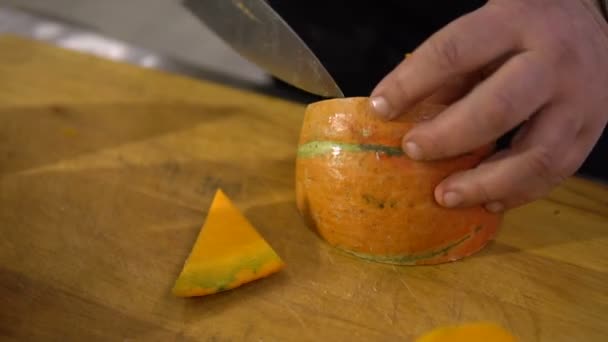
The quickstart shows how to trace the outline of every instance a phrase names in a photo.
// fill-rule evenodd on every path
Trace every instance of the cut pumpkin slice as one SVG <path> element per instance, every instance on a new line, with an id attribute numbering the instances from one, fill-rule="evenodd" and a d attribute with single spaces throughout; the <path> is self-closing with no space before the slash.
<path id="1" fill-rule="evenodd" d="M 203 296 L 235 288 L 247 283 L 266 277 L 282 269 L 285 265 L 281 258 L 234 205 L 220 188 L 215 195 L 208 214 L 190 254 L 185 262 L 182 270 L 173 287 L 173 294 L 179 297 Z"/>

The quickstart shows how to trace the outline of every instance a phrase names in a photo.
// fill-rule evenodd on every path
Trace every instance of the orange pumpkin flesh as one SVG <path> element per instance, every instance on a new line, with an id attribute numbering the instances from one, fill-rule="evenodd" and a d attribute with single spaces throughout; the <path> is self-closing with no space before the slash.
<path id="1" fill-rule="evenodd" d="M 370 111 L 367 97 L 351 98 L 325 100 L 311 104 L 307 107 L 300 136 L 296 166 L 296 196 L 298 209 L 308 224 L 328 243 L 357 256 L 375 261 L 396 264 L 433 264 L 457 260 L 476 252 L 495 236 L 501 220 L 501 215 L 490 213 L 481 207 L 446 209 L 436 203 L 433 195 L 434 189 L 445 177 L 457 171 L 474 167 L 492 151 L 493 146 L 485 146 L 465 155 L 440 161 L 422 162 L 409 159 L 401 149 L 402 136 L 417 123 L 434 116 L 445 107 L 439 105 L 422 104 L 392 122 L 376 118 Z"/>
<path id="2" fill-rule="evenodd" d="M 183 266 L 182 270 L 176 280 L 172 291 L 175 296 L 182 297 L 204 296 L 233 289 L 245 284 L 267 277 L 283 269 L 285 265 L 280 257 L 231 201 L 222 190 L 218 189 L 215 195 L 207 217 L 191 251 Z"/>

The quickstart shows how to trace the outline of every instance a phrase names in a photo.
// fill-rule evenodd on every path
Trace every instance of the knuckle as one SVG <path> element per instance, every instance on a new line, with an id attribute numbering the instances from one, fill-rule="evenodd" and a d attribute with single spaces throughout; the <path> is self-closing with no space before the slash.
<path id="1" fill-rule="evenodd" d="M 520 63 L 526 63 L 528 67 L 526 68 L 528 75 L 529 84 L 539 88 L 536 94 L 541 97 L 546 96 L 553 91 L 553 87 L 556 83 L 556 75 L 559 74 L 556 70 L 555 64 L 546 62 L 546 58 L 541 54 L 538 53 L 534 54 L 527 54 L 520 56 Z"/>
<path id="2" fill-rule="evenodd" d="M 448 35 L 443 35 L 429 41 L 429 47 L 431 51 L 431 57 L 433 58 L 433 62 L 442 70 L 450 70 L 460 65 L 462 53 L 456 38 Z"/>
<path id="3" fill-rule="evenodd" d="M 400 95 L 396 98 L 409 98 L 410 94 L 410 81 L 409 79 L 404 72 L 399 72 L 402 70 L 398 70 L 395 74 L 393 79 L 394 87 L 396 91 Z"/>
<path id="4" fill-rule="evenodd" d="M 543 64 L 546 66 L 558 66 L 561 68 L 568 67 L 576 64 L 580 64 L 582 60 L 581 49 L 581 45 L 572 34 L 563 28 L 558 28 L 553 31 L 553 35 L 543 35 L 542 37 L 543 41 L 536 44 L 542 47 L 539 51 L 548 62 Z"/>
<path id="5" fill-rule="evenodd" d="M 584 123 L 583 120 L 582 116 L 581 116 L 574 112 L 570 112 L 565 114 L 559 119 L 563 120 L 562 126 L 563 125 L 565 131 L 569 131 L 575 134 L 577 134 L 581 130 Z"/>
<path id="6" fill-rule="evenodd" d="M 559 173 L 555 170 L 555 158 L 552 152 L 548 148 L 544 147 L 539 147 L 534 149 L 529 156 L 528 162 L 528 166 L 533 176 L 544 183 L 551 184 L 557 179 L 561 177 Z"/>
<path id="7" fill-rule="evenodd" d="M 517 109 L 516 101 L 514 97 L 508 92 L 504 90 L 492 92 L 491 99 L 495 113 L 500 115 L 495 115 L 495 116 L 503 118 L 508 115 L 515 113 Z"/>
<path id="8" fill-rule="evenodd" d="M 445 157 L 450 154 L 435 136 L 435 134 L 425 134 L 419 136 L 417 142 L 421 147 L 425 154 L 425 158 L 431 160 Z"/>
<path id="9" fill-rule="evenodd" d="M 493 196 L 491 191 L 487 184 L 483 182 L 476 182 L 473 186 L 473 195 L 479 203 L 488 203 L 490 202 L 499 199 L 495 196 Z"/>
<path id="10" fill-rule="evenodd" d="M 501 132 L 510 127 L 510 118 L 515 117 L 516 106 L 515 101 L 512 96 L 504 91 L 494 92 L 491 96 L 490 100 L 492 104 L 491 106 L 492 110 L 487 112 L 483 111 L 478 111 L 476 115 L 477 123 L 481 128 L 489 132 Z"/>
<path id="11" fill-rule="evenodd" d="M 459 172 L 458 172 L 449 176 L 448 179 L 443 181 L 442 185 L 444 189 L 454 188 L 459 189 L 464 198 L 463 204 L 468 205 L 487 204 L 499 200 L 503 200 L 507 194 L 503 192 L 504 187 L 482 175 L 488 172 L 488 168 L 483 164 L 473 169 Z"/>
<path id="12" fill-rule="evenodd" d="M 581 60 L 579 50 L 571 40 L 569 37 L 558 37 L 554 39 L 551 45 L 551 48 L 555 57 L 557 64 L 562 65 L 566 64 L 568 65 L 572 64 L 577 63 Z"/>
<path id="13" fill-rule="evenodd" d="M 511 88 L 511 91 L 524 98 L 527 98 L 537 103 L 544 102 L 555 92 L 555 88 L 558 84 L 558 78 L 560 73 L 556 71 L 556 64 L 547 60 L 546 54 L 539 52 L 532 52 L 522 54 L 513 59 L 512 63 L 520 64 L 514 67 L 525 72 L 520 79 L 521 83 L 520 87 L 515 88 Z"/>

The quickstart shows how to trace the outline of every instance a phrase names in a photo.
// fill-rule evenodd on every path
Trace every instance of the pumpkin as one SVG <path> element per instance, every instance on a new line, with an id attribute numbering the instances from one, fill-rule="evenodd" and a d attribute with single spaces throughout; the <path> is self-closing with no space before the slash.
<path id="1" fill-rule="evenodd" d="M 402 265 L 434 264 L 457 260 L 477 252 L 494 237 L 501 221 L 501 215 L 488 212 L 482 207 L 448 209 L 437 204 L 433 196 L 434 188 L 447 176 L 457 171 L 474 167 L 493 151 L 493 143 L 460 156 L 437 161 L 414 161 L 406 156 L 401 147 L 402 138 L 413 126 L 438 114 L 445 106 L 423 102 L 395 120 L 387 121 L 377 118 L 371 111 L 367 96 L 324 100 L 310 104 L 306 108 L 298 144 L 295 181 L 296 201 L 298 209 L 307 224 L 329 244 L 359 257 L 374 261 Z"/>
<path id="2" fill-rule="evenodd" d="M 285 265 L 281 258 L 231 202 L 220 188 L 215 195 L 207 217 L 202 227 L 191 251 L 173 288 L 173 294 L 180 297 L 203 296 L 235 288 L 258 279 L 266 277 L 282 269 Z"/>
<path id="3" fill-rule="evenodd" d="M 439 327 L 425 334 L 417 339 L 416 342 L 515 342 L 516 340 L 514 336 L 497 324 L 486 322 L 475 322 L 453 326 Z"/>

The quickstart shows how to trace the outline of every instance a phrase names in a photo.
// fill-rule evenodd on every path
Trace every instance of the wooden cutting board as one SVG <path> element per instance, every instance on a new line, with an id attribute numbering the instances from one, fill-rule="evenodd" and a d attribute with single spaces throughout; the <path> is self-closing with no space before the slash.
<path id="1" fill-rule="evenodd" d="M 329 248 L 304 226 L 294 205 L 294 155 L 303 109 L 302 105 L 164 73 L 111 62 L 4 35 L 0 40 L 0 333 L 2 340 L 85 341 L 409 341 L 431 328 L 452 323 L 482 320 L 496 321 L 526 341 L 605 341 L 608 329 L 608 188 L 578 179 L 570 179 L 548 198 L 508 213 L 499 238 L 478 255 L 457 263 L 425 267 L 398 267 L 360 261 Z M 230 292 L 203 298 L 183 299 L 173 297 L 169 291 L 196 237 L 217 186 L 222 187 L 289 265 L 280 273 Z"/>

